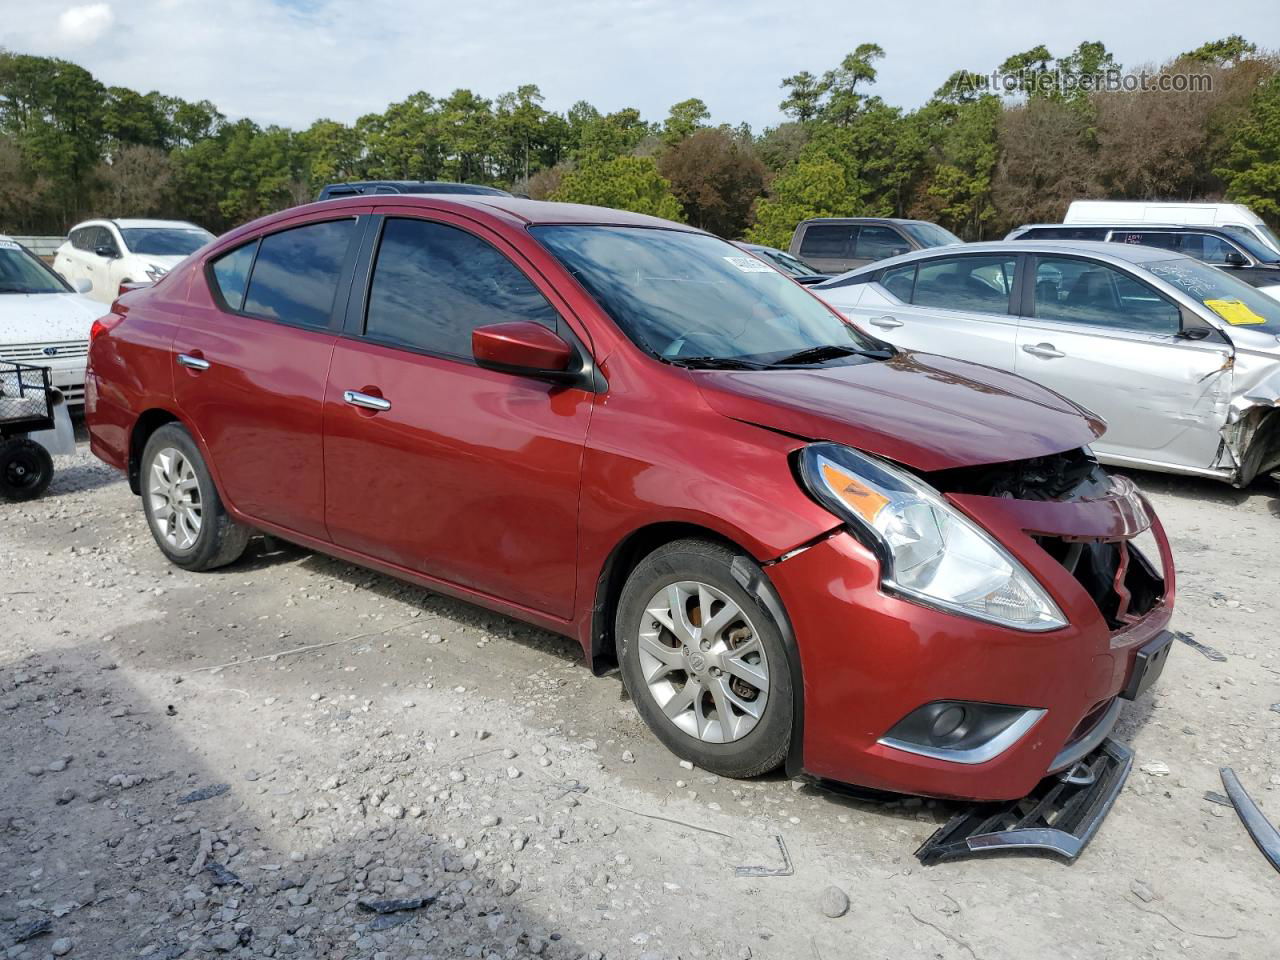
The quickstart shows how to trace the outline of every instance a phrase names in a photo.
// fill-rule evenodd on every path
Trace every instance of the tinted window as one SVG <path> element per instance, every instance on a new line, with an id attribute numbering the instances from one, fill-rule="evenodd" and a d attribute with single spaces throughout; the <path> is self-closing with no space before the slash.
<path id="1" fill-rule="evenodd" d="M 916 273 L 916 265 L 912 263 L 907 265 L 894 268 L 885 271 L 882 276 L 880 282 L 885 289 L 904 303 L 911 303 Z"/>
<path id="2" fill-rule="evenodd" d="M 263 237 L 245 298 L 244 310 L 253 314 L 303 326 L 322 328 L 328 325 L 341 269 L 355 223 L 353 219 L 340 220 L 306 225 Z"/>
<path id="3" fill-rule="evenodd" d="M 1228 242 L 1214 235 L 1202 234 L 1197 234 L 1188 237 L 1197 241 L 1200 249 L 1193 255 L 1207 263 L 1218 265 L 1224 265 L 1231 262 L 1230 255 L 1235 254 L 1235 263 L 1239 264 L 1244 258 L 1237 249 Z"/>
<path id="4" fill-rule="evenodd" d="M 885 226 L 869 225 L 860 227 L 857 240 L 855 257 L 860 259 L 879 260 L 907 252 L 910 248 L 908 244 L 894 229 Z"/>
<path id="5" fill-rule="evenodd" d="M 947 230 L 935 224 L 926 222 L 908 222 L 900 225 L 901 229 L 914 239 L 924 248 L 959 244 L 964 243 L 959 237 Z"/>
<path id="6" fill-rule="evenodd" d="M 214 238 L 212 234 L 205 230 L 193 228 L 128 228 L 121 231 L 123 240 L 131 252 L 137 254 L 160 256 L 187 256 Z"/>
<path id="7" fill-rule="evenodd" d="M 114 238 L 109 229 L 103 226 L 98 226 L 90 228 L 89 249 L 95 252 L 100 248 L 104 247 L 111 251 L 117 251 L 117 247 Z"/>
<path id="8" fill-rule="evenodd" d="M 1108 228 L 1101 228 L 1061 227 L 1051 226 L 1031 228 L 1020 235 L 1016 239 L 1086 240 L 1093 240 L 1100 241 L 1105 240 L 1108 232 Z"/>
<path id="9" fill-rule="evenodd" d="M 848 225 L 810 224 L 805 228 L 799 253 L 801 257 L 841 258 L 846 256 L 846 252 L 855 228 Z"/>
<path id="10" fill-rule="evenodd" d="M 384 228 L 372 281 L 366 323 L 367 337 L 457 357 L 471 357 L 471 332 L 479 326 L 516 321 L 532 321 L 555 330 L 558 315 L 525 274 L 491 245 L 459 228 L 413 219 L 388 219 Z"/>
<path id="11" fill-rule="evenodd" d="M 219 257 L 213 264 L 214 281 L 225 302 L 234 310 L 240 310 L 243 304 L 249 272 L 257 246 L 256 240 Z"/>
<path id="12" fill-rule="evenodd" d="M 911 303 L 918 305 L 996 314 L 1008 313 L 1009 298 L 1015 279 L 1016 258 L 1011 256 L 965 256 L 920 262 Z"/>
<path id="13" fill-rule="evenodd" d="M 1035 316 L 1044 319 L 1090 326 L 1130 330 L 1155 334 L 1174 334 L 1180 330 L 1180 315 L 1177 308 L 1151 288 L 1120 271 L 1104 264 L 1085 260 L 1039 256 L 1037 263 L 1035 289 Z"/>
<path id="14" fill-rule="evenodd" d="M 1186 235 L 1168 232 L 1163 233 L 1146 231 L 1140 232 L 1122 231 L 1114 231 L 1111 236 L 1112 242 L 1122 242 L 1127 244 L 1147 246 L 1176 251 L 1182 251 Z"/>
<path id="15" fill-rule="evenodd" d="M 81 228 L 71 232 L 69 239 L 73 247 L 77 249 L 84 250 L 89 249 L 88 240 L 90 232 L 88 228 Z"/>

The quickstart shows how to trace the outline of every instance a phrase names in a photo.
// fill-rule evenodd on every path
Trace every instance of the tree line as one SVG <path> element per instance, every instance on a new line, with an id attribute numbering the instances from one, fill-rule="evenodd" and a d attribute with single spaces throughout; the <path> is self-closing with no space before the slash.
<path id="1" fill-rule="evenodd" d="M 953 72 L 926 103 L 913 111 L 890 105 L 873 93 L 883 49 L 863 43 L 828 70 L 796 73 L 779 82 L 784 122 L 755 134 L 746 124 L 711 126 L 707 104 L 695 97 L 673 105 L 663 120 L 648 120 L 634 107 L 604 113 L 583 99 L 563 113 L 547 110 L 538 87 L 530 83 L 490 100 L 464 88 L 440 98 L 421 91 L 348 124 L 321 118 L 302 131 L 226 117 L 213 103 L 101 84 L 88 70 L 65 60 L 0 51 L 0 232 L 58 234 L 87 216 L 158 216 L 192 220 L 216 232 L 313 197 L 326 182 L 361 179 L 443 179 L 501 186 L 532 197 L 608 205 L 688 222 L 722 235 L 785 247 L 796 222 L 810 216 L 903 216 L 935 221 L 969 240 L 994 237 L 1023 222 L 1058 221 L 1072 198 L 1178 199 L 1223 198 L 1248 204 L 1264 217 L 1280 220 L 1280 59 L 1236 35 L 1207 43 L 1144 72 L 1159 76 L 1199 75 L 1197 89 L 1096 90 L 1077 80 L 1123 70 L 1102 43 L 1088 42 L 1057 57 L 1044 45 L 1012 55 L 998 69 L 1014 81 L 994 86 L 972 69 Z"/>

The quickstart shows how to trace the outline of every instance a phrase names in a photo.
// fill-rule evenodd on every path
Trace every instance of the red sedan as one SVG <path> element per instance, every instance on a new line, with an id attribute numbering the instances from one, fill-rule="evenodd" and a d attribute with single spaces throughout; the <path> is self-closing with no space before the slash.
<path id="1" fill-rule="evenodd" d="M 618 211 L 500 197 L 393 196 L 332 201 L 292 209 L 236 229 L 191 256 L 153 286 L 126 294 L 94 328 L 86 400 L 93 452 L 128 475 L 159 547 L 176 565 L 199 571 L 235 561 L 258 529 L 577 638 L 595 673 L 619 667 L 632 700 L 656 736 L 678 755 L 724 776 L 754 776 L 777 767 L 891 791 L 991 800 L 1020 798 L 1050 773 L 1071 770 L 1108 735 L 1126 698 L 1138 697 L 1162 666 L 1174 589 L 1167 542 L 1148 504 L 1129 482 L 1103 473 L 1087 449 L 1104 425 L 1063 397 L 995 369 L 895 349 L 849 325 L 798 285 L 725 241 L 682 225 Z M 1160 548 L 1145 556 L 1131 541 L 1150 528 Z"/>

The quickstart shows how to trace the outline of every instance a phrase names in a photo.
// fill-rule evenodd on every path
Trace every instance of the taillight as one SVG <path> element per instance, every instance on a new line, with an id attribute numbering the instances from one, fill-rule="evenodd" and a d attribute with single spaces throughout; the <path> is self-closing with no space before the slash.
<path id="1" fill-rule="evenodd" d="M 89 339 L 91 343 L 96 340 L 98 336 L 111 330 L 117 326 L 123 321 L 124 317 L 121 315 L 110 313 L 95 320 L 91 327 Z"/>

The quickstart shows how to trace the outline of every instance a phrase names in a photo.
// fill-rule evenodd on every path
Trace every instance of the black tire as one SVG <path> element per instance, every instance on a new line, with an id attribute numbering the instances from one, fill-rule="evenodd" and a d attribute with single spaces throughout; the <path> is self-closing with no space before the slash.
<path id="1" fill-rule="evenodd" d="M 16 501 L 27 501 L 39 497 L 47 488 L 52 478 L 54 469 L 52 458 L 45 447 L 25 437 L 0 438 L 0 498 Z"/>
<path id="2" fill-rule="evenodd" d="M 169 560 L 177 566 L 193 571 L 209 570 L 234 562 L 243 554 L 251 533 L 250 529 L 233 520 L 224 507 L 198 446 L 184 427 L 175 423 L 169 423 L 157 429 L 149 438 L 144 448 L 140 465 L 140 484 L 144 513 L 156 543 Z M 149 486 L 155 462 L 159 454 L 168 449 L 177 450 L 189 464 L 196 480 L 200 517 L 199 531 L 189 545 L 176 544 L 168 539 L 156 514 Z"/>
<path id="3" fill-rule="evenodd" d="M 668 543 L 644 559 L 628 577 L 619 600 L 615 628 L 623 681 L 642 718 L 660 741 L 678 756 L 710 772 L 733 778 L 748 778 L 771 772 L 786 759 L 795 720 L 796 698 L 782 632 L 767 608 L 740 584 L 733 574 L 734 565 L 749 564 L 752 571 L 759 574 L 759 569 L 750 558 L 719 544 L 693 539 Z M 683 580 L 707 584 L 731 599 L 747 617 L 761 643 L 768 665 L 768 691 L 763 712 L 749 733 L 729 742 L 707 742 L 677 726 L 663 711 L 643 675 L 639 647 L 642 619 L 656 624 L 646 611 L 647 604 L 662 589 Z"/>

